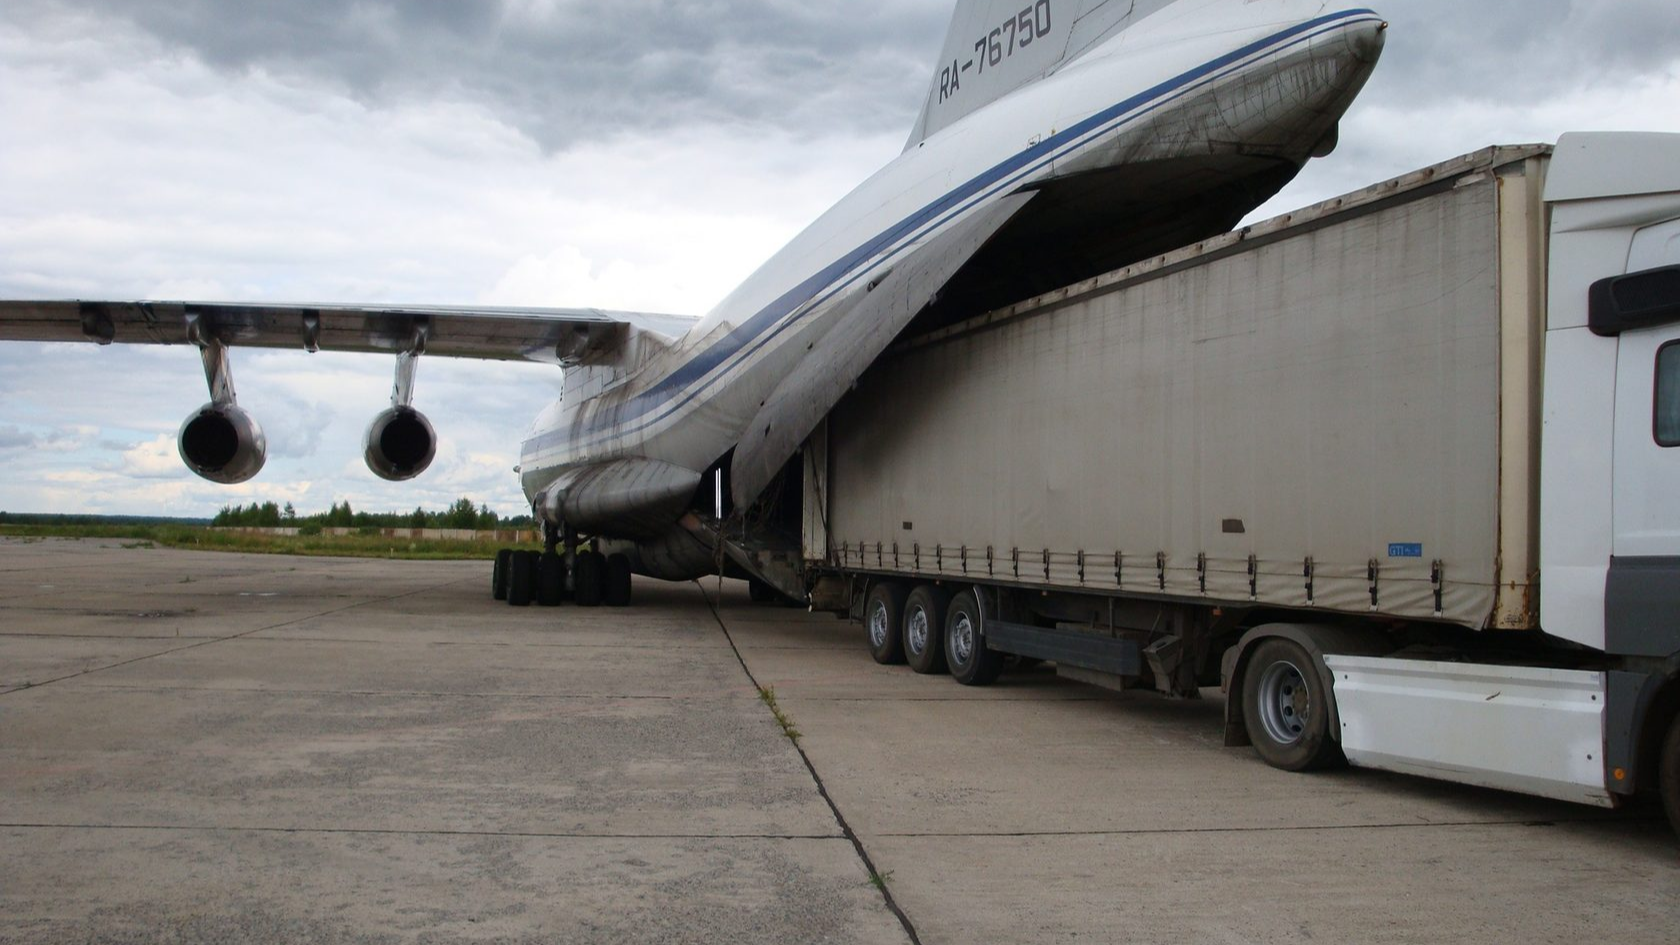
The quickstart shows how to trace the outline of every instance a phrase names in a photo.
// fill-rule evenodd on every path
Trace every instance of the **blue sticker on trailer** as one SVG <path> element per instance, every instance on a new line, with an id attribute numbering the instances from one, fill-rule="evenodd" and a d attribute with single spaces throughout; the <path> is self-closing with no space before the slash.
<path id="1" fill-rule="evenodd" d="M 1388 558 L 1423 558 L 1423 543 L 1391 543 L 1388 547 Z"/>

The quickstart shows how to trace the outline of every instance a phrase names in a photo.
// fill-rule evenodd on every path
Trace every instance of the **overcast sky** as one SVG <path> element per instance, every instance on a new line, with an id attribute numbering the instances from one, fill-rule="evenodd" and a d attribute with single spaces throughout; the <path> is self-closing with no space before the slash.
<path id="1" fill-rule="evenodd" d="M 725 3 L 672 0 L 294 0 L 266 5 L 187 0 L 8 0 L 0 6 L 0 296 L 572 305 L 702 314 L 811 219 L 902 149 L 950 14 L 950 0 L 743 0 Z M 433 469 L 413 483 L 384 484 L 361 465 L 363 426 L 389 400 L 390 359 L 325 353 L 234 351 L 239 398 L 268 431 L 270 462 L 255 482 L 222 488 L 186 473 L 174 451 L 178 423 L 208 397 L 193 349 L 0 344 L 0 510 L 207 515 L 225 503 L 272 499 L 314 512 L 345 498 L 360 510 L 440 508 L 464 493 L 507 514 L 524 510 L 513 467 L 521 432 L 560 384 L 556 368 L 422 359 L 416 405 L 431 416 L 443 439 Z M 1375 6 L 1393 23 L 1382 63 L 1343 126 L 1339 151 L 1315 163 L 1256 217 L 1290 209 L 1493 143 L 1553 141 L 1565 130 L 1680 130 L 1680 5 L 1671 0 L 1396 0 Z"/>

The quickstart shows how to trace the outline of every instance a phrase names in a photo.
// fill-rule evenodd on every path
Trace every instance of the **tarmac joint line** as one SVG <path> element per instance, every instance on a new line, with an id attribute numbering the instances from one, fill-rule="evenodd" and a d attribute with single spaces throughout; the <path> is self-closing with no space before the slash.
<path id="1" fill-rule="evenodd" d="M 830 810 L 845 839 L 849 841 L 867 873 L 870 885 L 879 891 L 886 906 L 896 916 L 912 945 L 923 945 L 913 922 L 896 900 L 886 880 L 892 872 L 882 873 L 828 791 L 825 783 L 798 739 L 790 735 L 789 740 L 813 780 L 821 798 Z M 758 679 L 747 664 L 714 600 L 698 579 L 693 582 L 700 592 L 744 673 L 761 694 L 769 691 Z M 786 732 L 792 723 L 771 705 L 778 723 Z M 767 705 L 773 703 L 773 699 L 765 699 Z"/>

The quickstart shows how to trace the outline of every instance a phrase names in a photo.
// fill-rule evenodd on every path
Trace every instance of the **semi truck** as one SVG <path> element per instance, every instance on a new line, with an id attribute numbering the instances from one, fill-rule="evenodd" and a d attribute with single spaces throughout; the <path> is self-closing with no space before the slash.
<path id="1" fill-rule="evenodd" d="M 797 466 L 800 550 L 812 605 L 862 620 L 873 659 L 984 686 L 1015 661 L 1043 661 L 1081 683 L 1194 698 L 1218 685 L 1224 691 L 1227 745 L 1251 745 L 1266 763 L 1294 771 L 1344 763 L 1611 807 L 1653 791 L 1680 828 L 1680 135 L 1571 133 L 1552 145 L 1492 147 L 997 309 L 910 327 L 806 441 Z"/>

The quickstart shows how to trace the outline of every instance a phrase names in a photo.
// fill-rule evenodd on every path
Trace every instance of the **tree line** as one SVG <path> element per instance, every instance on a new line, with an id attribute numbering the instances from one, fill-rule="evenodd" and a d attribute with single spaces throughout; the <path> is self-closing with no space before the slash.
<path id="1" fill-rule="evenodd" d="M 411 512 L 392 512 L 374 513 L 354 511 L 348 500 L 334 503 L 328 511 L 310 515 L 299 515 L 290 501 L 282 505 L 271 502 L 224 506 L 210 522 L 211 526 L 248 527 L 309 527 L 474 529 L 519 528 L 531 527 L 533 520 L 527 515 L 503 518 L 483 504 L 475 505 L 469 497 L 462 497 L 442 511 L 429 511 L 419 506 Z"/>

